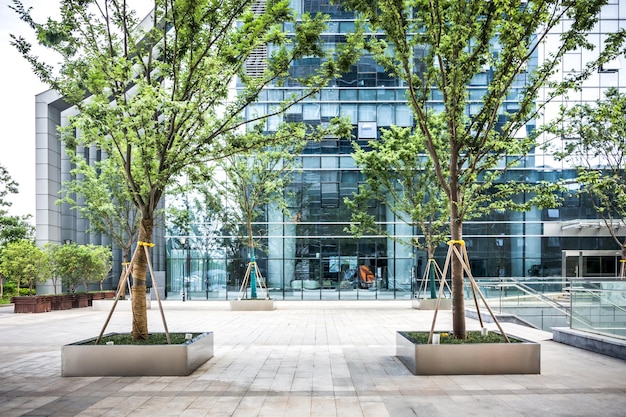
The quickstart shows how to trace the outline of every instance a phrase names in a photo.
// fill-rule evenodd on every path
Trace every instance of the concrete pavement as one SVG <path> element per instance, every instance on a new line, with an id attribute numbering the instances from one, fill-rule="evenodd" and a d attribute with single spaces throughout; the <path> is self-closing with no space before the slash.
<path id="1" fill-rule="evenodd" d="M 230 312 L 226 302 L 164 301 L 169 331 L 214 331 L 216 356 L 188 377 L 109 377 L 65 378 L 60 376 L 61 345 L 97 336 L 108 313 L 87 308 L 38 314 L 13 314 L 11 308 L 0 307 L 0 416 L 158 416 L 309 417 L 522 416 L 626 416 L 626 362 L 553 342 L 550 334 L 508 323 L 503 326 L 511 334 L 538 341 L 542 344 L 542 369 L 539 375 L 413 376 L 395 356 L 395 331 L 400 330 L 429 329 L 433 312 L 412 310 L 409 301 L 277 301 L 277 310 L 268 312 Z M 130 327 L 130 312 L 115 312 L 107 331 L 128 332 Z M 154 303 L 149 313 L 150 331 L 162 331 L 161 317 Z M 450 312 L 440 312 L 436 329 L 449 330 L 451 326 Z M 478 322 L 468 318 L 468 328 L 479 328 Z"/>

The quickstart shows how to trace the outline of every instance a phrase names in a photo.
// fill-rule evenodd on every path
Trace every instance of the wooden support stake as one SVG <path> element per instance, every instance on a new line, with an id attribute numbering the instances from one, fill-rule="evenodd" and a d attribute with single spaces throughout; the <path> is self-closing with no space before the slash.
<path id="1" fill-rule="evenodd" d="M 126 270 L 123 276 L 122 281 L 118 286 L 118 291 L 116 292 L 116 296 L 113 305 L 98 337 L 96 340 L 96 345 L 99 343 L 109 323 L 120 297 L 125 284 L 131 272 L 131 268 L 129 266 Z M 137 249 L 136 249 L 130 261 L 131 266 L 137 254 Z"/>
<path id="2" fill-rule="evenodd" d="M 464 271 L 468 276 L 478 315 L 481 326 L 483 326 L 483 323 L 478 302 L 476 295 L 477 293 L 490 314 L 502 335 L 503 335 L 507 342 L 511 342 L 504 331 L 495 314 L 487 303 L 487 301 L 474 278 L 469 265 L 469 259 L 465 245 L 463 245 L 462 253 L 458 250 L 454 244 L 450 244 L 443 269 L 442 280 L 445 280 L 449 266 L 452 254 L 460 260 Z M 443 286 L 441 284 L 436 305 L 432 323 L 427 343 L 432 343 L 432 336 L 434 332 L 440 300 L 443 292 Z"/>
<path id="3" fill-rule="evenodd" d="M 160 312 L 164 326 L 164 330 L 166 334 L 167 343 L 171 345 L 171 341 L 169 332 L 165 317 L 164 312 L 159 293 L 158 288 L 158 284 L 157 284 L 149 254 L 148 246 L 144 245 L 144 249 L 147 260 L 153 286 L 156 290 L 156 296 L 158 303 Z"/>

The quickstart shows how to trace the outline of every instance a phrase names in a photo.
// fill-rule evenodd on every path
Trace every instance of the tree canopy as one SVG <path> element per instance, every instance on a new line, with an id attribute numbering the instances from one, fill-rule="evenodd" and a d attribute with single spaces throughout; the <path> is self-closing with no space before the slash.
<path id="1" fill-rule="evenodd" d="M 9 195 L 18 193 L 18 183 L 14 181 L 7 169 L 0 164 L 0 248 L 10 242 L 14 242 L 24 239 L 32 239 L 34 235 L 34 227 L 29 223 L 30 215 L 18 216 L 20 215 L 11 215 L 8 210 L 12 203 L 8 199 Z"/>
<path id="2" fill-rule="evenodd" d="M 438 183 L 433 171 L 431 161 L 427 156 L 423 138 L 420 133 L 409 128 L 393 127 L 383 132 L 380 142 L 373 142 L 369 151 L 357 146 L 354 157 L 365 178 L 365 183 L 360 186 L 357 194 L 351 199 L 346 198 L 346 204 L 353 209 L 350 231 L 358 236 L 368 232 L 377 234 L 381 233 L 393 239 L 396 234 L 387 231 L 368 210 L 372 201 L 376 201 L 392 212 L 398 220 L 412 227 L 417 227 L 416 232 L 424 236 L 407 239 L 398 238 L 400 242 L 426 250 L 429 258 L 433 258 L 436 247 L 445 241 L 449 233 L 447 197 Z"/>
<path id="3" fill-rule="evenodd" d="M 32 240 L 24 239 L 8 243 L 0 252 L 0 273 L 16 283 L 17 292 L 22 284 L 28 285 L 30 295 L 34 294 L 34 288 L 36 283 L 45 281 L 49 275 L 49 271 L 47 259 L 42 251 L 36 246 Z"/>
<path id="4" fill-rule="evenodd" d="M 111 251 L 108 247 L 92 245 L 79 245 L 74 243 L 70 244 L 57 245 L 51 252 L 51 263 L 54 273 L 60 277 L 62 282 L 68 289 L 72 293 L 76 292 L 81 284 L 87 292 L 88 288 L 88 284 L 94 282 L 101 283 L 107 276 L 111 268 Z"/>
<path id="5" fill-rule="evenodd" d="M 88 232 L 101 233 L 111 239 L 123 252 L 123 263 L 130 260 L 132 246 L 137 240 L 139 225 L 139 214 L 128 188 L 124 186 L 124 176 L 112 160 L 106 159 L 90 163 L 83 155 L 77 153 L 75 149 L 67 149 L 72 161 L 73 167 L 71 171 L 72 179 L 63 183 L 62 188 L 62 200 L 57 200 L 57 204 L 69 204 L 71 208 L 77 210 L 81 216 L 89 221 L 89 227 Z"/>
<path id="6" fill-rule="evenodd" d="M 578 171 L 576 181 L 579 187 L 578 194 L 588 199 L 597 214 L 601 218 L 610 234 L 622 252 L 622 259 L 626 259 L 626 237 L 619 235 L 619 227 L 626 227 L 626 121 L 624 117 L 626 110 L 626 95 L 621 93 L 615 87 L 605 91 L 605 96 L 592 104 L 587 103 L 561 109 L 560 117 L 551 124 L 547 130 L 566 143 L 563 149 L 555 153 Z M 621 272 L 624 277 L 624 267 Z"/>

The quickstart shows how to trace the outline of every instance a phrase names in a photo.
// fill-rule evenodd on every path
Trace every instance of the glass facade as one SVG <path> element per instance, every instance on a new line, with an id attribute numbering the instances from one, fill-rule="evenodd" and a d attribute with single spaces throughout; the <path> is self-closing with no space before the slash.
<path id="1" fill-rule="evenodd" d="M 267 118 L 263 131 L 274 132 L 281 122 L 303 122 L 310 125 L 325 125 L 337 116 L 348 117 L 353 125 L 353 140 L 334 138 L 309 143 L 300 157 L 302 168 L 289 188 L 295 196 L 291 201 L 289 218 L 275 207 L 268 207 L 263 220 L 255 224 L 264 251 L 257 251 L 257 262 L 274 299 L 395 299 L 412 298 L 413 290 L 417 290 L 427 259 L 426 253 L 383 236 L 364 236 L 356 239 L 346 231 L 352 215 L 343 200 L 352 195 L 364 179 L 351 156 L 354 142 L 367 149 L 369 141 L 380 139 L 381 127 L 414 125 L 412 113 L 405 98 L 406 90 L 400 80 L 391 76 L 367 54 L 348 72 L 315 95 L 291 107 L 285 114 Z M 580 198 L 568 198 L 561 208 L 549 210 L 534 210 L 526 213 L 504 212 L 464 223 L 464 236 L 474 275 L 478 277 L 535 277 L 563 276 L 563 250 L 614 249 L 614 242 L 604 234 L 569 233 L 563 226 L 566 222 L 598 217 Z M 179 246 L 175 237 L 167 240 L 167 290 L 169 294 L 182 294 L 186 284 L 193 297 L 223 299 L 235 297 L 244 275 L 248 258 L 246 250 L 232 244 L 233 236 L 209 236 L 218 244 L 209 251 L 198 245 L 187 251 Z M 354 15 L 325 0 L 296 0 L 291 3 L 297 12 L 326 13 L 331 19 L 324 37 L 325 49 L 332 51 L 354 27 Z M 530 154 L 518 168 L 507 173 L 503 180 L 522 178 L 525 182 L 556 181 L 563 178 L 575 178 L 575 172 L 546 166 L 536 166 L 536 157 Z M 300 85 L 288 84 L 266 88 L 257 103 L 246 110 L 246 118 L 266 114 L 281 101 L 300 92 Z M 394 236 L 415 236 L 415 230 L 397 219 L 382 206 L 371 206 L 371 213 Z M 469 104 L 466 112 L 470 116 L 476 112 L 492 75 L 490 68 L 485 68 L 468 86 Z M 500 124 L 505 122 L 505 113 L 517 110 L 520 89 L 524 87 L 526 74 L 521 74 L 511 89 L 502 109 Z M 317 69 L 321 63 L 318 58 L 305 58 L 295 63 L 291 70 L 293 75 L 303 76 Z M 358 275 L 361 265 L 368 266 L 375 279 L 367 283 Z M 443 105 L 437 91 L 432 94 L 430 105 L 436 110 Z M 436 259 L 442 266 L 447 250 L 445 245 L 436 251 Z M 528 64 L 529 70 L 538 65 L 538 55 L 534 55 Z M 287 24 L 283 29 L 288 33 L 294 29 Z M 529 123 L 528 131 L 536 127 Z"/>
<path id="2" fill-rule="evenodd" d="M 274 299 L 408 299 L 418 289 L 427 261 L 426 253 L 383 236 L 364 236 L 357 239 L 347 232 L 351 214 L 342 199 L 352 194 L 363 178 L 348 155 L 306 154 L 302 156 L 304 167 L 291 187 L 296 196 L 291 203 L 291 217 L 287 218 L 279 209 L 269 207 L 263 220 L 255 224 L 257 238 L 264 250 L 256 252 L 257 263 Z M 464 235 L 473 273 L 477 277 L 494 277 L 503 276 L 524 279 L 572 276 L 616 276 L 620 254 L 617 250 L 598 261 L 593 256 L 585 257 L 584 269 L 577 273 L 578 253 L 599 250 L 609 251 L 616 248 L 613 239 L 594 230 L 595 235 L 584 235 L 584 229 L 572 228 L 574 234 L 568 235 L 567 224 L 577 224 L 578 220 L 595 218 L 594 211 L 582 199 L 569 197 L 561 208 L 538 210 L 523 213 L 510 212 L 494 213 L 488 217 L 465 222 Z M 248 256 L 247 249 L 237 244 L 234 236 L 215 236 L 207 238 L 217 244 L 208 250 L 198 243 L 208 239 L 190 239 L 191 249 L 181 248 L 176 238 L 168 239 L 167 292 L 175 297 L 182 296 L 185 284 L 192 299 L 227 299 L 236 297 L 245 273 Z M 415 230 L 397 219 L 382 207 L 375 206 L 370 209 L 391 235 L 400 237 L 415 236 Z M 576 175 L 573 171 L 557 172 L 532 168 L 519 168 L 508 175 L 525 175 L 529 182 Z M 359 265 L 367 265 L 376 277 L 370 286 L 363 285 L 358 276 Z M 443 244 L 436 252 L 436 261 L 443 266 L 448 247 Z M 567 251 L 575 254 L 569 257 L 563 256 Z"/>

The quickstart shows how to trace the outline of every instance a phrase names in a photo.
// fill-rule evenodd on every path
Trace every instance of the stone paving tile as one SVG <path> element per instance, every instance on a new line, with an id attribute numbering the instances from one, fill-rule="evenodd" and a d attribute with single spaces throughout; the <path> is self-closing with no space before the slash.
<path id="1" fill-rule="evenodd" d="M 168 416 L 353 417 L 544 416 L 623 416 L 626 408 L 626 362 L 552 342 L 548 333 L 506 325 L 510 329 L 542 343 L 542 371 L 541 375 L 412 376 L 395 356 L 395 334 L 396 330 L 427 329 L 432 324 L 432 313 L 410 309 L 409 302 L 397 301 L 341 302 L 277 302 L 279 308 L 272 312 L 229 312 L 226 303 L 164 303 L 170 331 L 214 331 L 216 356 L 188 377 L 162 377 L 124 378 L 114 377 L 66 378 L 60 377 L 60 347 L 64 344 L 92 337 L 99 332 L 107 313 L 83 309 L 32 315 L 0 314 L 0 370 L 0 413 L 1 417 L 24 416 Z M 125 332 L 130 326 L 130 315 L 115 312 L 107 332 Z M 148 315 L 151 331 L 163 331 L 158 310 L 151 310 Z M 436 328 L 449 329 L 451 321 L 450 313 L 440 312 Z M 478 322 L 468 320 L 468 329 L 479 327 Z"/>

